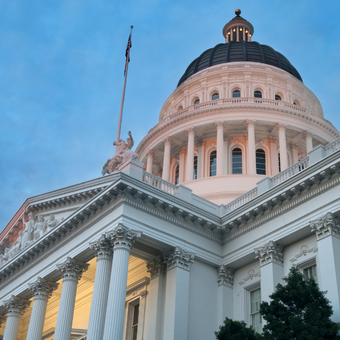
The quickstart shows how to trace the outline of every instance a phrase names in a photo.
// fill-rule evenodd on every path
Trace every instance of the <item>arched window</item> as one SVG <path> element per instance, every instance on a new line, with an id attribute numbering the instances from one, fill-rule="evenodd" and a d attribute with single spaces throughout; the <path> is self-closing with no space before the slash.
<path id="1" fill-rule="evenodd" d="M 197 168 L 198 158 L 197 156 L 194 156 L 194 169 L 193 178 L 195 181 L 198 177 L 197 176 L 197 172 L 198 166 Z"/>
<path id="2" fill-rule="evenodd" d="M 277 94 L 275 96 L 275 100 L 282 100 L 281 96 Z"/>
<path id="3" fill-rule="evenodd" d="M 179 165 L 177 165 L 175 169 L 175 183 L 174 183 L 175 185 L 179 184 Z"/>
<path id="4" fill-rule="evenodd" d="M 183 106 L 182 105 L 178 107 L 177 111 L 183 110 Z"/>
<path id="5" fill-rule="evenodd" d="M 194 105 L 196 105 L 200 103 L 200 102 L 199 98 L 195 98 L 197 99 L 194 99 Z"/>
<path id="6" fill-rule="evenodd" d="M 242 174 L 242 151 L 240 148 L 236 148 L 232 150 L 232 174 Z"/>
<path id="7" fill-rule="evenodd" d="M 258 90 L 257 90 L 255 91 L 254 92 L 254 97 L 257 98 L 262 98 L 262 92 Z"/>
<path id="8" fill-rule="evenodd" d="M 212 100 L 216 100 L 219 99 L 219 93 L 215 92 L 216 93 L 213 93 L 211 98 Z"/>
<path id="9" fill-rule="evenodd" d="M 217 155 L 216 150 L 215 150 L 210 153 L 210 176 L 216 176 L 216 161 Z"/>
<path id="10" fill-rule="evenodd" d="M 262 149 L 257 149 L 256 152 L 256 173 L 262 175 L 266 175 L 266 166 L 265 151 Z"/>
<path id="11" fill-rule="evenodd" d="M 240 90 L 234 90 L 232 93 L 232 97 L 235 98 L 241 97 L 241 93 Z"/>
<path id="12" fill-rule="evenodd" d="M 295 100 L 294 101 L 294 105 L 300 106 L 299 101 Z"/>

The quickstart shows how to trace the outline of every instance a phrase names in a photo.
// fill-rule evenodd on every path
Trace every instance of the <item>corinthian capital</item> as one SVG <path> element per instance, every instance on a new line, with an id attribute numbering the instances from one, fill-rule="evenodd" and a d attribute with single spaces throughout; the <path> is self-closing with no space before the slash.
<path id="1" fill-rule="evenodd" d="M 30 301 L 16 296 L 11 296 L 11 298 L 5 301 L 4 300 L 4 305 L 8 313 L 8 314 L 23 315 L 26 309 L 30 304 Z"/>
<path id="2" fill-rule="evenodd" d="M 188 128 L 187 129 L 188 134 L 195 134 L 196 130 L 194 126 L 192 126 Z"/>
<path id="3" fill-rule="evenodd" d="M 90 265 L 82 262 L 78 262 L 73 259 L 69 257 L 68 257 L 65 262 L 57 265 L 57 270 L 61 272 L 63 276 L 64 280 L 80 280 L 83 273 L 88 269 L 89 266 Z"/>
<path id="4" fill-rule="evenodd" d="M 272 143 L 277 144 L 278 140 L 278 138 L 271 136 L 269 136 L 269 140 L 271 144 Z"/>
<path id="5" fill-rule="evenodd" d="M 218 286 L 219 286 L 223 285 L 228 287 L 233 288 L 234 273 L 232 269 L 223 265 L 221 265 L 218 270 Z"/>
<path id="6" fill-rule="evenodd" d="M 165 273 L 165 265 L 164 260 L 162 256 L 158 256 L 151 261 L 147 262 L 147 272 L 149 272 L 151 277 L 151 279 L 157 278 L 159 276 Z"/>
<path id="7" fill-rule="evenodd" d="M 340 225 L 339 218 L 331 213 L 328 213 L 320 219 L 318 220 L 312 221 L 309 223 L 311 228 L 311 231 L 316 233 L 317 239 L 318 240 L 320 240 L 328 236 L 335 236 L 339 238 L 340 238 Z"/>
<path id="8" fill-rule="evenodd" d="M 278 123 L 275 128 L 278 130 L 285 130 L 285 129 L 287 125 L 287 124 L 282 123 Z"/>
<path id="9" fill-rule="evenodd" d="M 28 284 L 29 288 L 33 293 L 33 295 L 35 299 L 39 298 L 46 299 L 50 298 L 54 290 L 56 290 L 58 286 L 58 284 L 39 277 L 34 283 L 32 283 Z"/>
<path id="10" fill-rule="evenodd" d="M 170 136 L 169 136 L 165 138 L 167 139 L 164 140 L 164 144 L 172 145 L 171 144 L 173 141 L 172 137 L 171 139 Z"/>
<path id="11" fill-rule="evenodd" d="M 255 248 L 255 257 L 260 259 L 260 266 L 262 266 L 272 262 L 282 265 L 283 263 L 283 248 L 279 245 L 272 241 L 267 242 L 263 247 Z"/>
<path id="12" fill-rule="evenodd" d="M 112 247 L 111 243 L 104 234 L 97 241 L 93 242 L 90 243 L 90 249 L 94 250 L 96 254 L 97 260 L 102 259 L 106 259 L 111 257 L 112 255 Z"/>
<path id="13" fill-rule="evenodd" d="M 112 245 L 113 245 L 114 250 L 121 248 L 125 249 L 129 251 L 131 250 L 132 246 L 136 240 L 136 239 L 141 237 L 141 232 L 138 232 L 130 229 L 125 226 L 121 223 L 119 223 L 117 227 L 113 231 L 106 233 L 106 237 L 110 240 Z"/>
<path id="14" fill-rule="evenodd" d="M 216 125 L 217 129 L 219 128 L 223 128 L 224 126 L 224 121 L 217 121 L 219 122 L 215 122 L 215 127 Z"/>
<path id="15" fill-rule="evenodd" d="M 177 267 L 190 271 L 190 266 L 194 261 L 195 254 L 187 252 L 179 247 L 176 246 L 173 250 L 169 255 L 165 257 L 165 261 L 164 261 L 167 265 L 167 270 L 173 269 L 173 268 Z"/>
<path id="16" fill-rule="evenodd" d="M 256 121 L 257 120 L 251 120 L 247 119 L 246 122 L 246 126 L 250 127 L 248 126 L 254 126 Z"/>

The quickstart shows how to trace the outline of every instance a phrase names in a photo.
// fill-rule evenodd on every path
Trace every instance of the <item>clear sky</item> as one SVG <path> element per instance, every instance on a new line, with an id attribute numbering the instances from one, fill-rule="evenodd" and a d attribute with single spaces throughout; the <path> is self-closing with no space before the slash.
<path id="1" fill-rule="evenodd" d="M 340 94 L 340 40 L 339 25 L 340 1 L 294 0 L 223 1 L 219 0 L 202 1 L 156 0 L 18 0 L 0 0 L 0 227 L 1 231 L 22 204 L 26 198 L 101 176 L 102 165 L 115 153 L 112 144 L 116 136 L 122 88 L 126 46 L 131 24 L 135 26 L 133 34 L 131 56 L 121 137 L 127 138 L 127 131 L 131 130 L 137 144 L 157 122 L 161 106 L 174 89 L 189 63 L 204 51 L 224 41 L 222 27 L 235 16 L 234 9 L 241 8 L 243 17 L 252 23 L 255 29 L 253 40 L 270 46 L 285 55 L 301 74 L 305 85 L 315 93 L 323 106 L 325 117 L 340 131 L 340 112 L 338 105 Z"/>

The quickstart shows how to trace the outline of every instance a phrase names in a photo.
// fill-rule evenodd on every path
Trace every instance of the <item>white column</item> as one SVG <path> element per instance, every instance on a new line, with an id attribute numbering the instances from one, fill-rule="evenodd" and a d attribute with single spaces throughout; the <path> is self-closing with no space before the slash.
<path id="1" fill-rule="evenodd" d="M 318 272 L 320 273 L 320 278 L 318 274 L 319 285 L 321 290 L 326 292 L 326 297 L 329 299 L 333 309 L 333 314 L 331 318 L 333 322 L 340 323 L 340 241 L 339 237 L 340 233 L 340 226 L 339 219 L 334 215 L 328 212 L 324 217 L 319 220 L 311 222 L 310 221 L 311 231 L 316 233 L 318 250 L 319 264 Z"/>
<path id="2" fill-rule="evenodd" d="M 7 311 L 7 321 L 3 340 L 17 340 L 21 316 L 23 315 L 27 307 L 28 307 L 31 301 L 14 296 L 10 296 L 12 297 L 8 300 L 4 301 L 4 305 Z"/>
<path id="3" fill-rule="evenodd" d="M 30 290 L 33 292 L 34 299 L 33 304 L 29 326 L 26 340 L 36 340 L 42 338 L 44 322 L 45 321 L 46 311 L 48 300 L 51 296 L 54 290 L 57 289 L 58 285 L 57 283 L 51 282 L 39 277 L 35 282 L 28 285 Z"/>
<path id="4" fill-rule="evenodd" d="M 197 146 L 197 177 L 198 179 L 202 178 L 202 141 L 201 141 L 196 144 Z"/>
<path id="5" fill-rule="evenodd" d="M 312 136 L 313 136 L 310 132 L 306 132 L 302 135 L 305 137 L 306 143 L 306 153 L 308 154 L 313 148 Z"/>
<path id="6" fill-rule="evenodd" d="M 269 136 L 270 146 L 271 165 L 271 167 L 272 173 L 271 171 L 271 176 L 275 176 L 279 172 L 278 161 L 278 156 L 277 143 L 278 139 L 274 137 Z"/>
<path id="7" fill-rule="evenodd" d="M 57 265 L 57 270 L 61 272 L 63 276 L 63 280 L 62 291 L 60 300 L 58 313 L 55 331 L 54 340 L 66 340 L 70 339 L 71 334 L 75 303 L 77 287 L 78 282 L 82 276 L 83 272 L 87 270 L 89 265 L 85 263 L 75 261 L 73 258 L 68 257 L 65 262 Z"/>
<path id="8" fill-rule="evenodd" d="M 225 174 L 229 174 L 228 165 L 229 167 L 229 141 L 228 137 L 225 137 L 224 140 L 224 168 L 223 173 Z"/>
<path id="9" fill-rule="evenodd" d="M 205 178 L 206 176 L 205 171 L 206 173 L 205 155 L 206 145 L 206 141 L 207 140 L 203 139 L 201 149 L 201 155 L 202 153 L 201 160 L 201 178 Z"/>
<path id="10" fill-rule="evenodd" d="M 216 122 L 215 124 L 217 128 L 217 157 L 216 174 L 219 175 L 223 175 L 224 155 L 224 142 L 223 137 L 224 122 Z"/>
<path id="11" fill-rule="evenodd" d="M 234 277 L 233 272 L 230 268 L 221 265 L 218 271 L 218 281 L 217 279 L 218 287 L 218 310 L 217 327 L 224 324 L 223 323 L 226 317 L 232 320 L 233 316 L 233 281 Z"/>
<path id="12" fill-rule="evenodd" d="M 180 149 L 179 154 L 179 184 L 182 184 L 185 180 L 185 159 L 187 150 L 186 147 L 184 147 Z"/>
<path id="13" fill-rule="evenodd" d="M 124 323 L 125 307 L 128 267 L 130 251 L 132 246 L 136 239 L 140 237 L 141 233 L 133 231 L 126 227 L 120 223 L 116 229 L 106 234 L 106 237 L 110 240 L 113 247 L 114 254 L 113 257 L 110 282 L 104 330 L 103 340 L 122 340 Z"/>
<path id="14" fill-rule="evenodd" d="M 145 340 L 153 340 L 162 338 L 163 308 L 164 295 L 165 287 L 165 266 L 163 258 L 159 256 L 152 261 L 147 263 L 147 269 L 150 274 L 151 278 L 149 286 L 148 300 L 146 310 L 145 335 Z"/>
<path id="15" fill-rule="evenodd" d="M 291 144 L 293 159 L 293 164 L 297 163 L 298 161 L 298 145 L 293 143 Z"/>
<path id="16" fill-rule="evenodd" d="M 280 153 L 281 171 L 282 171 L 288 168 L 287 149 L 286 144 L 286 140 L 285 131 L 286 125 L 284 124 L 279 124 L 278 123 L 277 128 L 279 131 L 279 137 Z"/>
<path id="17" fill-rule="evenodd" d="M 188 149 L 187 154 L 186 173 L 186 181 L 190 181 L 193 180 L 194 162 L 194 145 L 195 129 L 192 127 L 187 130 L 188 132 Z"/>
<path id="18" fill-rule="evenodd" d="M 170 160 L 171 142 L 172 142 L 171 138 L 168 137 L 165 141 L 164 144 L 164 151 L 163 162 L 163 166 L 162 179 L 169 181 L 170 169 Z"/>
<path id="19" fill-rule="evenodd" d="M 230 37 L 230 41 L 233 41 L 233 31 L 234 30 L 230 29 L 230 34 L 231 32 Z"/>
<path id="20" fill-rule="evenodd" d="M 248 164 L 249 174 L 256 174 L 256 157 L 255 138 L 255 130 L 254 128 L 255 120 L 248 120 L 247 119 L 246 124 L 248 128 Z"/>
<path id="21" fill-rule="evenodd" d="M 150 150 L 147 155 L 147 164 L 146 171 L 152 174 L 153 166 L 153 160 L 154 156 L 156 153 L 157 152 L 153 151 Z"/>
<path id="22" fill-rule="evenodd" d="M 283 248 L 271 240 L 262 247 L 255 249 L 255 257 L 260 260 L 261 274 L 261 301 L 271 302 L 269 296 L 274 292 L 278 283 L 283 283 L 284 272 L 283 271 Z"/>
<path id="23" fill-rule="evenodd" d="M 102 340 L 104 328 L 107 303 L 108 297 L 112 263 L 112 247 L 110 242 L 103 234 L 99 240 L 90 244 L 90 248 L 96 252 L 96 259 L 97 265 L 93 290 L 87 336 L 87 340 Z"/>
<path id="24" fill-rule="evenodd" d="M 246 41 L 246 37 L 245 30 L 246 30 L 244 26 L 243 29 L 243 40 Z"/>
<path id="25" fill-rule="evenodd" d="M 239 26 L 237 26 L 236 29 L 236 37 L 238 43 L 240 41 L 239 36 Z"/>
<path id="26" fill-rule="evenodd" d="M 189 253 L 178 247 L 175 248 L 165 259 L 167 266 L 166 282 L 164 326 L 163 329 L 163 340 L 186 340 L 188 337 L 189 291 L 190 266 L 194 258 L 194 254 Z"/>

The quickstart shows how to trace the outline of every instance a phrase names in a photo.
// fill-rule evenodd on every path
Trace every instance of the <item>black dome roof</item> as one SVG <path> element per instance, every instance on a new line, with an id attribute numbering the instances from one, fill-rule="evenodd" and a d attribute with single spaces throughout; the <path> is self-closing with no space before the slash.
<path id="1" fill-rule="evenodd" d="M 282 69 L 293 75 L 293 76 L 302 81 L 302 79 L 299 73 L 283 55 L 266 45 L 262 45 L 257 42 L 252 42 L 242 41 L 240 42 L 236 42 L 222 43 L 217 45 L 213 48 L 209 49 L 204 52 L 190 64 L 179 81 L 177 87 L 181 85 L 188 78 L 198 72 L 209 67 L 224 63 L 244 61 L 257 62 L 274 66 Z"/>

